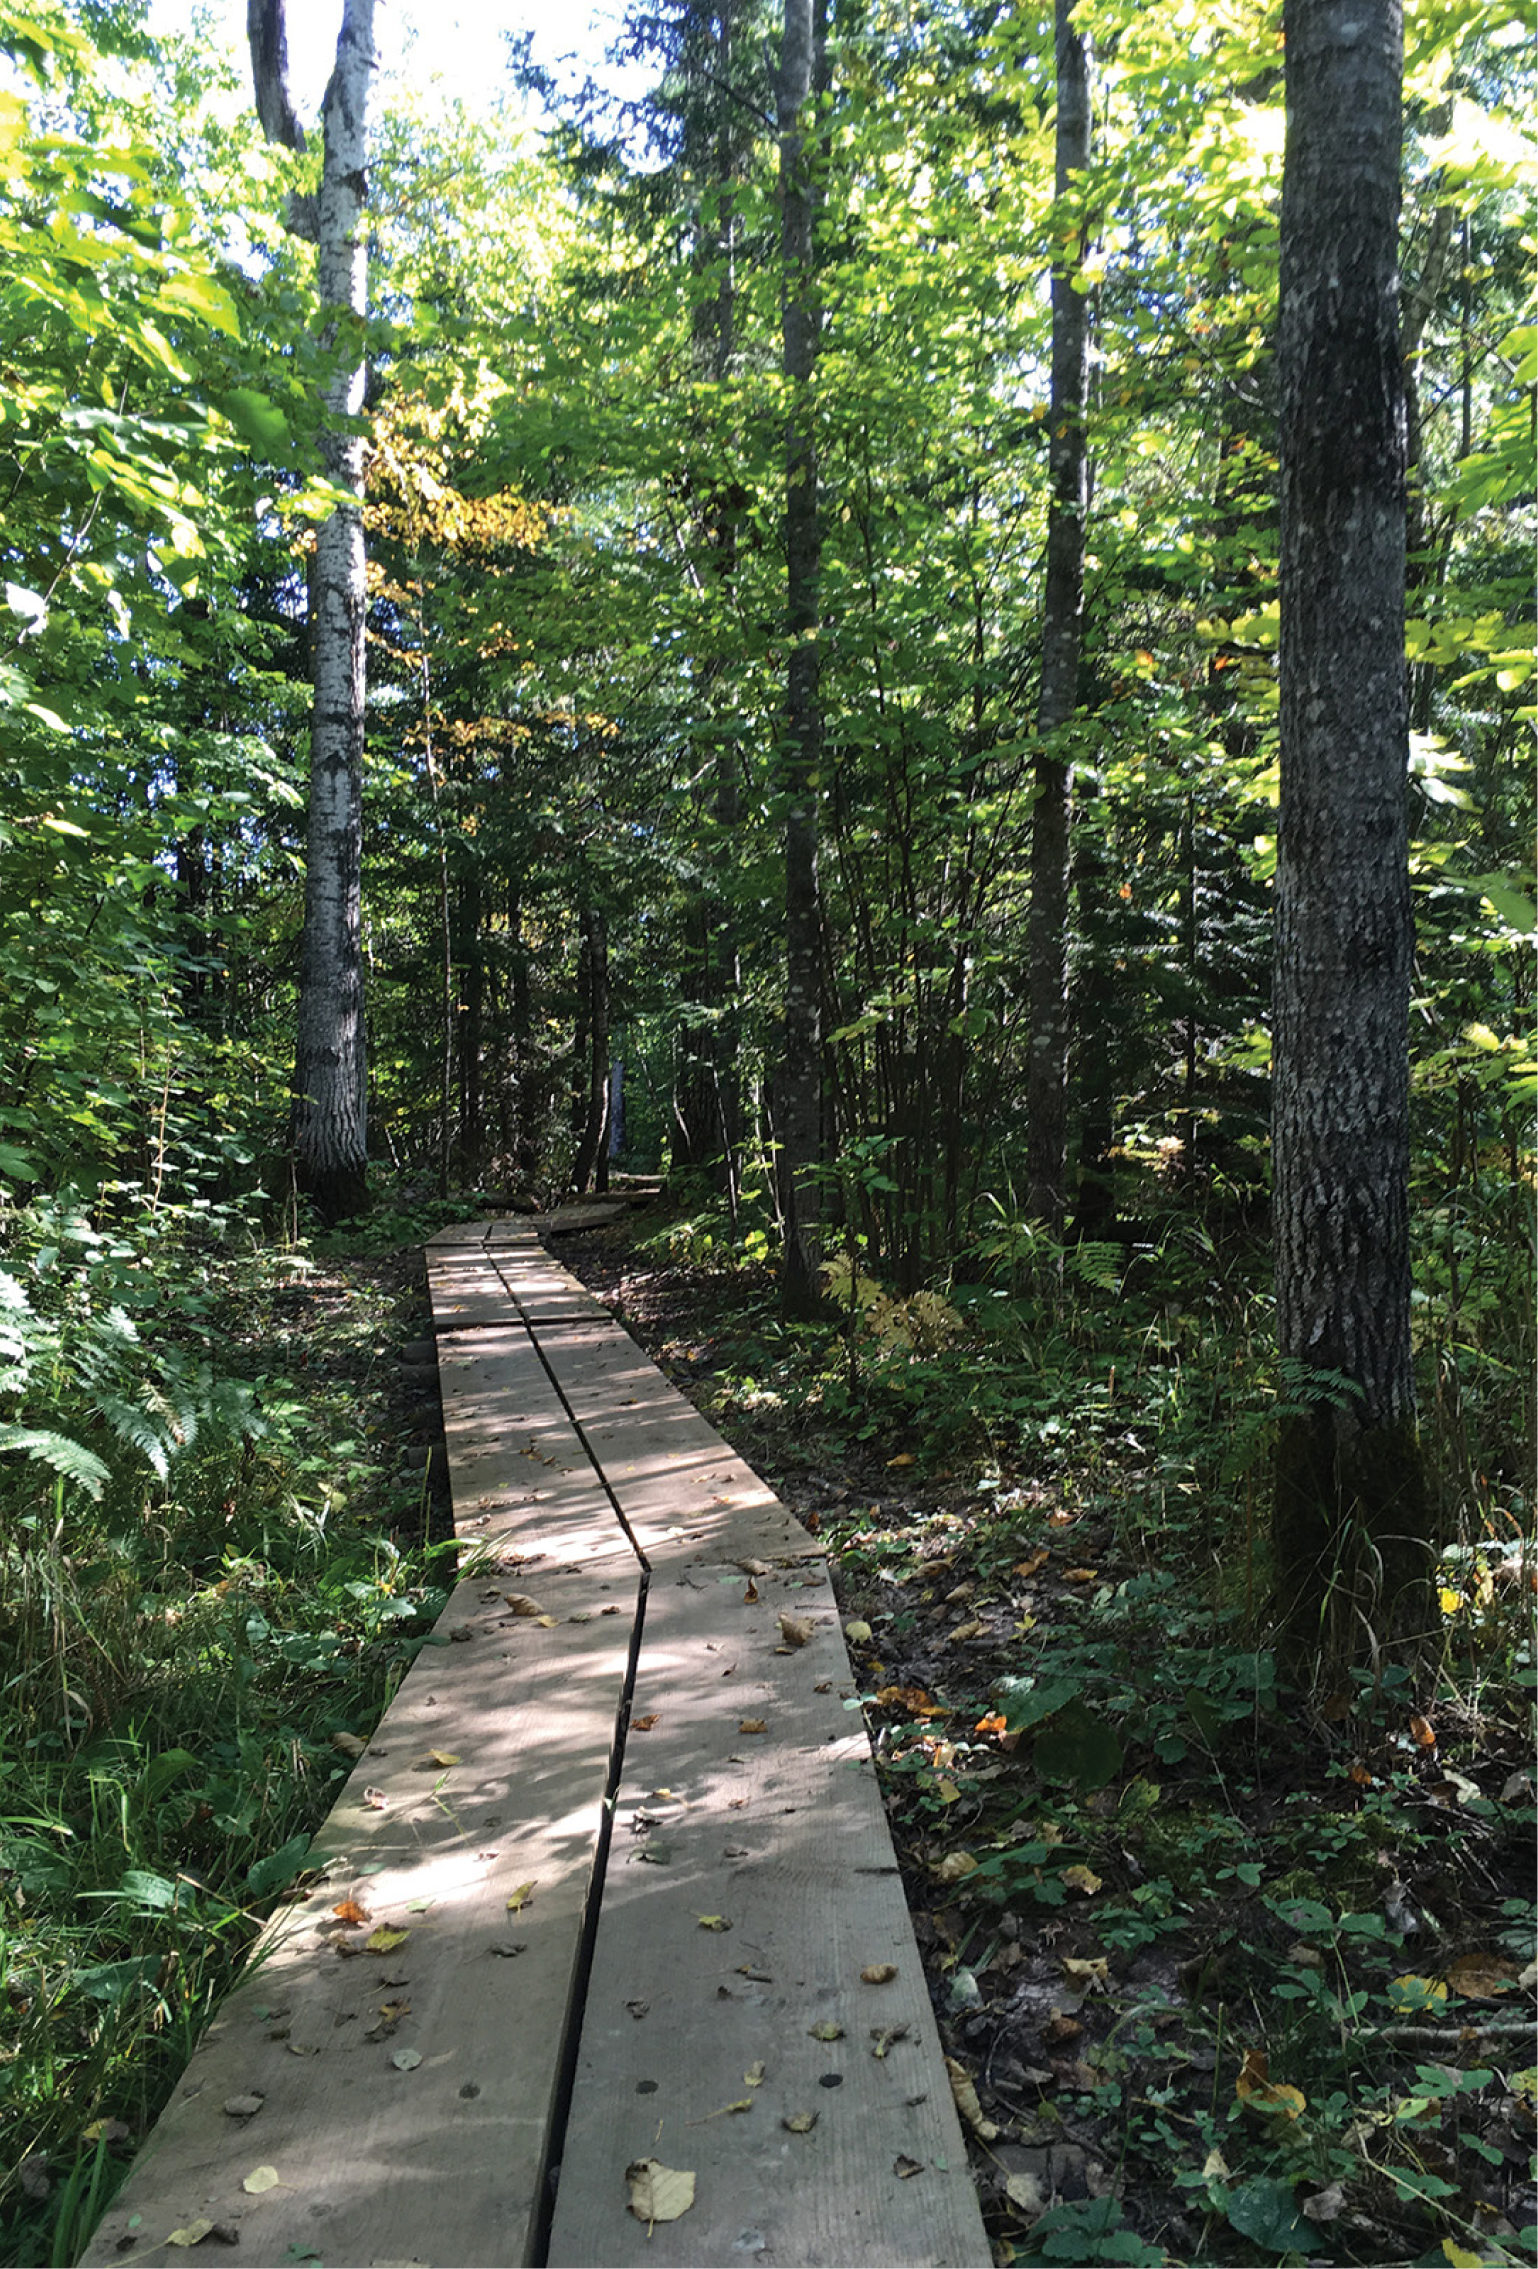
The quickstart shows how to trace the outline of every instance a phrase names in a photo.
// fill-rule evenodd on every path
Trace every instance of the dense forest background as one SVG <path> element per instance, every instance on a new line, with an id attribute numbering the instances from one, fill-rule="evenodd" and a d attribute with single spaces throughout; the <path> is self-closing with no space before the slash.
<path id="1" fill-rule="evenodd" d="M 265 139 L 248 82 L 202 40 L 152 40 L 134 0 L 0 0 L 0 644 L 0 1604 L 28 1795 L 7 1819 L 47 1900 L 58 1772 L 110 1729 L 147 1772 L 143 1597 L 184 1561 L 213 1634 L 232 1581 L 304 1586 L 356 1452 L 244 1329 L 326 1255 L 360 1191 L 296 1170 L 293 1082 L 303 920 L 317 534 L 340 503 L 335 434 L 363 445 L 368 586 L 359 932 L 373 1241 L 383 1247 L 441 1205 L 547 1205 L 626 1170 L 668 1175 L 669 1251 L 759 1289 L 811 1228 L 809 1320 L 776 1326 L 734 1392 L 749 1411 L 790 1391 L 842 1440 L 1093 1481 L 1172 1429 L 1157 1501 L 1210 1500 L 1196 1550 L 1225 1613 L 1263 1611 L 1270 1429 L 1311 1385 L 1279 1357 L 1269 1309 L 1271 922 L 1278 805 L 1278 245 L 1284 126 L 1280 9 L 1254 0 L 1081 0 L 1072 17 L 1086 60 L 1085 160 L 1063 173 L 1051 12 L 838 0 L 787 126 L 777 11 L 667 0 L 623 34 L 656 90 L 626 110 L 593 89 L 531 128 L 527 66 L 482 116 L 395 83 L 371 94 L 366 315 L 322 303 L 305 225 L 323 154 Z M 1530 1531 L 1533 1458 L 1533 594 L 1531 56 L 1520 28 L 1470 0 L 1407 9 L 1400 332 L 1409 434 L 1412 1325 L 1427 1481 L 1443 1563 L 1442 1612 L 1485 1676 L 1533 1678 L 1496 1591 Z M 220 1678 L 273 1683 L 275 1723 L 323 1724 L 335 1659 L 427 1607 L 433 1579 L 354 1544 L 319 1635 L 241 1623 Z M 1054 277 L 1084 310 L 1082 586 L 1070 675 L 1049 685 Z M 1054 982 L 1062 1001 L 1059 1167 L 1033 1156 L 1033 1041 Z M 244 1732 L 214 1814 L 256 1871 L 293 1819 L 245 1799 Z M 84 1988 L 92 2057 L 147 1974 L 113 1942 Z M 162 1743 L 146 1811 L 192 1774 L 195 1743 L 172 1725 Z M 85 1635 L 93 1593 L 122 1607 L 123 1653 Z M 1063 822 L 1058 906 L 1042 841 L 1053 809 Z"/>

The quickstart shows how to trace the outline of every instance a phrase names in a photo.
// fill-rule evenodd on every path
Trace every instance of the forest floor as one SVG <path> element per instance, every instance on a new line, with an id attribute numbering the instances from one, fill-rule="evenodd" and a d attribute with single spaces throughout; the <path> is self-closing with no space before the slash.
<path id="1" fill-rule="evenodd" d="M 1169 1283 L 1046 1302 L 1015 1341 L 970 1334 L 922 1358 L 779 1326 L 767 1272 L 689 1241 L 659 1208 L 558 1250 L 827 1547 L 946 2048 L 977 2090 L 960 2096 L 999 2262 L 1513 2262 L 1534 2219 L 1532 1985 L 1531 1564 L 1493 1524 L 1447 1573 L 1462 1588 L 1441 1671 L 1415 1689 L 1391 1673 L 1310 1708 L 1275 1689 L 1257 1618 L 1253 1504 L 1224 1445 L 1251 1441 L 1231 1321 L 1169 1320 Z M 135 1496 L 76 1501 L 43 1541 L 26 1466 L 8 1465 L 0 1635 L 8 1667 L 0 1734 L 9 1765 L 0 1847 L 5 1996 L 0 2016 L 0 2264 L 72 2261 L 274 1896 L 292 1879 L 355 1751 L 442 1605 L 454 1559 L 420 1240 L 430 1222 L 399 1214 L 300 1254 L 264 1249 L 199 1269 L 195 1340 L 254 1395 L 260 1430 L 207 1415 L 196 1444 Z"/>
<path id="2" fill-rule="evenodd" d="M 942 2037 L 977 2092 L 961 2096 L 981 2199 L 999 2261 L 1498 2263 L 1526 2257 L 1535 2216 L 1531 1745 L 1492 1682 L 1445 1679 L 1433 1694 L 1359 1688 L 1312 1711 L 1278 1691 L 1243 1610 L 1214 1609 L 1212 1570 L 1193 1563 L 1192 1530 L 1130 1528 L 1102 1469 L 1089 1489 L 1060 1464 L 1046 1477 L 997 1454 L 927 1453 L 913 1432 L 860 1440 L 847 1392 L 820 1411 L 817 1362 L 786 1348 L 767 1275 L 681 1264 L 633 1223 L 554 1241 L 558 1253 L 827 1545 Z"/>

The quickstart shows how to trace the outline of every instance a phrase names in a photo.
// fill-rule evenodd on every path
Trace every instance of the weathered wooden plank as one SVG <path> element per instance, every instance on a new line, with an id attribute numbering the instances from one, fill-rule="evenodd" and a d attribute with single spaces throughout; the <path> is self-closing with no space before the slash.
<path id="1" fill-rule="evenodd" d="M 760 1479 L 612 1320 L 540 1330 L 541 1351 L 643 1551 L 655 1562 L 713 1552 L 722 1557 L 776 1557 L 789 1552 L 817 1553 L 813 1540 Z"/>
<path id="2" fill-rule="evenodd" d="M 990 2258 L 859 1713 L 841 1707 L 854 1690 L 826 1579 L 760 1575 L 753 1606 L 738 1570 L 696 1566 L 651 1579 L 631 1727 L 655 1712 L 653 1729 L 629 1736 L 564 2146 L 549 2260 L 556 2265 L 675 2263 L 987 2264 Z M 627 2210 L 626 2165 L 648 2156 L 696 2174 L 695 2206 L 650 2233 Z M 780 1610 L 813 1624 L 810 1643 L 778 1654 Z M 890 1982 L 864 1983 L 862 1970 L 893 1966 Z M 811 2117 L 810 2132 L 792 2132 L 784 2122 Z"/>
<path id="3" fill-rule="evenodd" d="M 289 2247 L 314 2247 L 331 2269 L 388 2261 L 512 2265 L 532 2259 L 544 2162 L 629 1644 L 634 1562 L 617 1558 L 609 1568 L 542 1573 L 539 1600 L 558 1620 L 553 1629 L 511 1617 L 482 1581 L 460 1585 L 438 1629 L 452 1642 L 421 1654 L 316 1843 L 328 1866 L 324 1884 L 268 1927 L 258 1962 L 222 2007 L 85 2258 L 91 2264 L 185 2262 L 169 2234 L 205 2220 L 235 2228 L 246 2268 L 279 2262 Z M 347 1952 L 380 1924 L 410 1933 L 387 1953 Z M 332 1910 L 350 1896 L 368 1912 L 370 1925 L 349 1929 Z M 259 2167 L 275 2167 L 281 2186 L 253 2196 L 242 2184 Z M 222 2106 L 261 2097 L 249 2119 Z M 507 1905 L 527 1883 L 535 1886 L 514 1915 Z"/>
<path id="4" fill-rule="evenodd" d="M 457 1531 L 506 1553 L 540 1554 L 568 1563 L 613 1551 L 623 1534 L 611 1502 L 526 1329 L 516 1322 L 441 1337 L 438 1344 L 439 1378 Z"/>

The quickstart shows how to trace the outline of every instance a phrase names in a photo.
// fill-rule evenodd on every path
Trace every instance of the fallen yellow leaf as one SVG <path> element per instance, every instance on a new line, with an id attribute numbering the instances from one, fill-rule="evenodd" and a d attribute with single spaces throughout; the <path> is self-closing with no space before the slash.
<path id="1" fill-rule="evenodd" d="M 263 2194 L 281 2186 L 281 2180 L 275 2168 L 269 2165 L 261 2165 L 244 2178 L 241 2186 L 244 2192 L 253 2195 Z"/>
<path id="2" fill-rule="evenodd" d="M 364 1951 L 377 1955 L 384 1955 L 392 1952 L 407 1941 L 410 1934 L 409 1929 L 379 1925 L 364 1942 Z"/>
<path id="3" fill-rule="evenodd" d="M 1395 1977 L 1389 1984 L 1389 1997 L 1394 2007 L 1401 2011 L 1417 2011 L 1434 2009 L 1445 2003 L 1448 1995 L 1448 1984 L 1410 1973 Z"/>
<path id="4" fill-rule="evenodd" d="M 506 1900 L 506 1911 L 518 1914 L 531 1897 L 536 1887 L 537 1878 L 520 1884 Z"/>
<path id="5" fill-rule="evenodd" d="M 833 2020 L 822 2020 L 809 2029 L 809 2036 L 821 2042 L 831 2042 L 844 2037 L 844 2028 Z"/>
<path id="6" fill-rule="evenodd" d="M 702 1915 L 697 1916 L 698 1927 L 706 1930 L 719 1933 L 729 1931 L 732 1926 L 730 1920 L 720 1915 Z"/>
<path id="7" fill-rule="evenodd" d="M 814 2129 L 818 2121 L 819 2114 L 814 2111 L 796 2113 L 783 2118 L 781 2124 L 785 2130 L 794 2134 L 807 2134 Z"/>
<path id="8" fill-rule="evenodd" d="M 165 2242 L 169 2245 L 181 2248 L 196 2246 L 212 2231 L 214 2224 L 210 2218 L 200 2218 L 186 2226 L 169 2233 Z"/>
<path id="9" fill-rule="evenodd" d="M 855 1618 L 844 1622 L 844 1634 L 848 1642 L 857 1646 L 868 1644 L 873 1636 L 871 1625 L 863 1619 Z"/>
<path id="10" fill-rule="evenodd" d="M 1108 1958 L 1082 1958 L 1066 1957 L 1061 1961 L 1065 1976 L 1088 1992 L 1107 1989 L 1109 1982 Z"/>
<path id="11" fill-rule="evenodd" d="M 629 2187 L 628 2206 L 631 2213 L 648 2224 L 675 2220 L 691 2208 L 695 2200 L 695 2174 L 691 2171 L 671 2169 L 651 2157 L 630 2163 L 626 2170 L 626 2179 Z"/>
<path id="12" fill-rule="evenodd" d="M 540 1604 L 527 1595 L 516 1593 L 508 1593 L 503 1596 L 515 1617 L 534 1618 L 541 1616 L 544 1612 Z"/>
<path id="13" fill-rule="evenodd" d="M 999 2126 L 984 2114 L 974 2081 L 961 2064 L 948 2056 L 945 2061 L 957 2110 L 983 2142 L 996 2140 L 1000 2132 Z"/>
<path id="14" fill-rule="evenodd" d="M 974 1855 L 963 1850 L 950 1853 L 932 1866 L 930 1870 L 936 1881 L 942 1884 L 953 1884 L 961 1881 L 977 1870 L 979 1863 Z"/>
<path id="15" fill-rule="evenodd" d="M 745 1718 L 739 1721 L 738 1731 L 742 1734 L 749 1735 L 763 1734 L 767 1731 L 766 1721 L 758 1718 Z"/>
<path id="16" fill-rule="evenodd" d="M 1065 1885 L 1087 1897 L 1093 1896 L 1102 1886 L 1102 1879 L 1086 1866 L 1074 1865 L 1063 1870 L 1061 1879 Z"/>
<path id="17" fill-rule="evenodd" d="M 810 1622 L 782 1613 L 778 1618 L 778 1627 L 785 1644 L 794 1648 L 804 1647 L 812 1640 L 814 1627 Z"/>
<path id="18" fill-rule="evenodd" d="M 765 2063 L 761 2060 L 754 2063 L 744 2074 L 744 2081 L 747 2086 L 755 2088 L 763 2084 L 766 2074 L 766 2068 Z"/>
<path id="19" fill-rule="evenodd" d="M 1097 1580 L 1098 1570 L 1091 1568 L 1076 1568 L 1063 1571 L 1063 1579 L 1066 1583 L 1087 1584 Z"/>
<path id="20" fill-rule="evenodd" d="M 914 1453 L 901 1453 L 886 1461 L 888 1469 L 912 1467 L 916 1462 Z"/>
<path id="21" fill-rule="evenodd" d="M 439 1749 L 432 1749 L 429 1753 L 431 1760 L 438 1766 L 446 1769 L 459 1765 L 462 1761 L 459 1754 Z"/>

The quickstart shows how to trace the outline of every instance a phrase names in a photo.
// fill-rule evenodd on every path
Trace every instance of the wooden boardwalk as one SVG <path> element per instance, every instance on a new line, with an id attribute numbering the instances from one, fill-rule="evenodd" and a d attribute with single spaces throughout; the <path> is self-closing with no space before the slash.
<path id="1" fill-rule="evenodd" d="M 85 2257 L 88 2263 L 187 2263 L 190 2248 L 256 2269 L 308 2259 L 328 2265 L 699 2264 L 984 2264 L 991 2260 L 878 1791 L 821 1549 L 524 1223 L 498 1220 L 434 1239 L 428 1257 L 456 1528 L 481 1547 L 412 1668 L 315 1842 L 316 1879 L 270 1923 L 244 1982 L 226 2000 Z M 639 2220 L 626 2171 L 643 2161 L 693 2176 L 692 2200 L 676 2219 Z"/>

